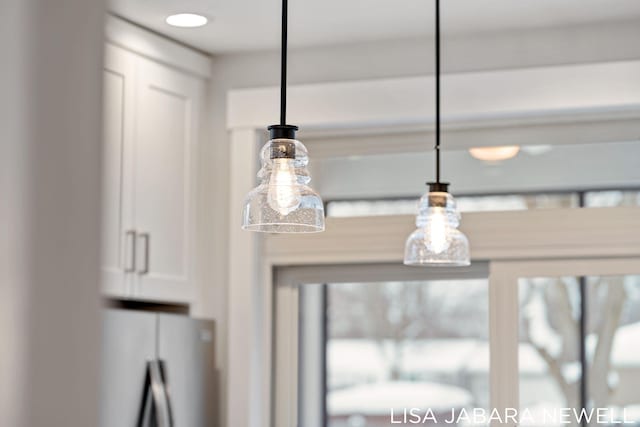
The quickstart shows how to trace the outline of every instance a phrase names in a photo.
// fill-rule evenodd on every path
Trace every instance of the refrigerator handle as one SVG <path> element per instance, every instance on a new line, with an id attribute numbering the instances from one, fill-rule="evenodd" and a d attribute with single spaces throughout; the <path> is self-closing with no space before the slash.
<path id="1" fill-rule="evenodd" d="M 164 363 L 163 361 L 156 359 L 150 363 L 151 386 L 155 404 L 157 427 L 173 427 L 172 416 L 170 402 L 165 380 Z"/>
<path id="2" fill-rule="evenodd" d="M 173 427 L 173 418 L 170 398 L 166 382 L 166 378 L 164 366 L 164 362 L 156 359 L 148 363 L 149 374 L 150 378 L 151 393 L 153 398 L 157 427 Z"/>

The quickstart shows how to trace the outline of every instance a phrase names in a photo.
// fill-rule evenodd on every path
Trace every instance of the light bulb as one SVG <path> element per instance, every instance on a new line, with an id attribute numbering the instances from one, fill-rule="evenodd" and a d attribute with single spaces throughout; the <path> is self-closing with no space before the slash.
<path id="1" fill-rule="evenodd" d="M 404 264 L 414 266 L 466 266 L 470 264 L 469 243 L 465 235 L 458 229 L 460 218 L 454 198 L 447 191 L 447 183 L 429 183 L 429 191 L 420 200 L 419 213 L 416 219 L 416 228 L 406 241 L 405 249 Z"/>
<path id="2" fill-rule="evenodd" d="M 427 246 L 434 254 L 440 254 L 447 250 L 449 246 L 449 241 L 447 219 L 443 209 L 441 208 L 432 208 L 433 212 L 430 216 L 426 225 L 426 230 L 425 237 Z"/>
<path id="3" fill-rule="evenodd" d="M 297 209 L 301 202 L 301 195 L 295 171 L 294 159 L 281 158 L 277 159 L 273 159 L 273 168 L 268 185 L 268 194 L 267 199 L 269 206 L 283 216 L 285 216 Z"/>

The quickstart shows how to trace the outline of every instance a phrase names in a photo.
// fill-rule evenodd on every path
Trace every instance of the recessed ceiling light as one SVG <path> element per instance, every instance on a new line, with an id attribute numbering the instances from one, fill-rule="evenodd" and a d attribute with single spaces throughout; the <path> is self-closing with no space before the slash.
<path id="1" fill-rule="evenodd" d="M 207 17 L 198 14 L 188 13 L 182 13 L 178 14 L 171 15 L 166 18 L 166 23 L 172 26 L 179 27 L 187 28 L 191 28 L 198 27 L 206 25 L 208 21 Z"/>
<path id="2" fill-rule="evenodd" d="M 506 160 L 512 158 L 516 156 L 520 150 L 520 146 L 494 146 L 492 147 L 477 147 L 469 149 L 470 154 L 475 158 L 481 160 L 490 162 L 494 162 Z"/>

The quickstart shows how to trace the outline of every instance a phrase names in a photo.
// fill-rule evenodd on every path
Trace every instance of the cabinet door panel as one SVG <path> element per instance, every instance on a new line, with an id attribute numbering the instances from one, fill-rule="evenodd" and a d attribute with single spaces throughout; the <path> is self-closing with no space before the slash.
<path id="1" fill-rule="evenodd" d="M 201 81 L 150 61 L 139 59 L 138 70 L 137 112 L 138 116 L 135 149 L 135 221 L 138 232 L 144 234 L 138 241 L 138 269 L 136 289 L 136 296 L 145 299 L 190 302 L 192 268 L 191 264 L 194 191 L 195 164 L 193 158 L 199 131 L 199 116 L 203 86 Z"/>
<path id="2" fill-rule="evenodd" d="M 121 49 L 107 45 L 105 53 L 105 62 L 103 92 L 104 101 L 103 120 L 103 166 L 102 193 L 103 213 L 102 236 L 102 283 L 104 294 L 115 297 L 126 297 L 129 292 L 127 280 L 124 270 L 131 259 L 131 241 L 126 241 L 126 230 L 132 227 L 130 191 L 127 181 L 130 177 L 130 164 L 129 160 L 132 136 L 132 119 L 134 91 L 133 87 L 135 59 L 131 54 Z"/>

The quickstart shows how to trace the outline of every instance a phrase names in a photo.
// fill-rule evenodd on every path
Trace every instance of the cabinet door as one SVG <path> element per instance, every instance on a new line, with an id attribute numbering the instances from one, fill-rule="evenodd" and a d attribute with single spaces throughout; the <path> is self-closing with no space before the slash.
<path id="1" fill-rule="evenodd" d="M 129 52 L 106 44 L 103 91 L 104 102 L 103 119 L 103 165 L 102 198 L 103 210 L 102 239 L 102 285 L 104 294 L 114 297 L 126 297 L 130 292 L 130 275 L 125 275 L 125 269 L 132 267 L 132 256 L 133 234 L 127 231 L 132 230 L 131 192 L 129 183 L 131 179 L 131 156 L 133 133 L 133 123 L 132 116 L 135 105 L 134 100 L 135 57 Z"/>
<path id="2" fill-rule="evenodd" d="M 200 80 L 159 64 L 138 58 L 137 115 L 135 146 L 135 221 L 138 234 L 135 297 L 143 299 L 188 302 L 192 299 L 192 265 L 196 163 L 194 159 L 198 140 L 204 83 Z"/>

